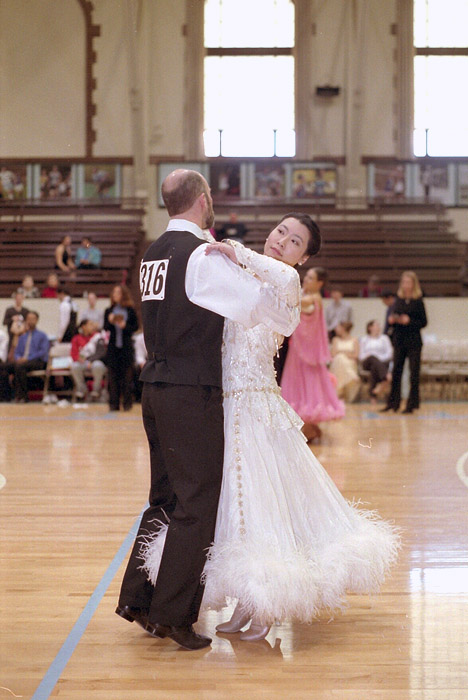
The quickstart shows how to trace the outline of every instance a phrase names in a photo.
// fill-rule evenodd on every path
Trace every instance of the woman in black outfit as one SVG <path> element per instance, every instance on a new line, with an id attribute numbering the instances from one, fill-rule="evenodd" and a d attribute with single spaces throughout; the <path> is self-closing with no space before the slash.
<path id="1" fill-rule="evenodd" d="M 132 404 L 134 349 L 132 336 L 138 327 L 138 322 L 132 299 L 128 288 L 123 285 L 116 285 L 113 289 L 110 296 L 111 306 L 105 310 L 104 323 L 104 329 L 110 331 L 108 347 L 104 361 L 108 369 L 109 397 L 109 407 L 111 411 L 120 409 L 120 398 L 122 397 L 124 410 L 131 410 Z"/>
<path id="2" fill-rule="evenodd" d="M 419 383 L 422 342 L 420 330 L 427 325 L 427 321 L 422 293 L 417 276 L 413 271 L 407 271 L 402 274 L 396 300 L 388 320 L 390 325 L 394 328 L 392 338 L 394 349 L 394 362 L 391 391 L 384 411 L 392 410 L 396 412 L 399 410 L 401 397 L 401 380 L 405 360 L 408 356 L 410 368 L 410 392 L 405 409 L 402 413 L 409 414 L 419 407 Z"/>

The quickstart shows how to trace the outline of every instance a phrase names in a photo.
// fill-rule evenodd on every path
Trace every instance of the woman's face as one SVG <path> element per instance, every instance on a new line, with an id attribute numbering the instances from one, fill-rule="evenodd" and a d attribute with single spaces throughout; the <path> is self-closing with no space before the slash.
<path id="1" fill-rule="evenodd" d="M 376 336 L 380 336 L 381 332 L 381 326 L 379 322 L 378 321 L 374 321 L 369 330 L 371 336 L 376 337 Z"/>
<path id="2" fill-rule="evenodd" d="M 59 286 L 59 281 L 57 276 L 55 273 L 51 273 L 48 278 L 47 281 L 49 287 L 54 288 L 55 288 Z"/>
<path id="3" fill-rule="evenodd" d="M 412 278 L 408 275 L 403 275 L 401 279 L 401 287 L 404 297 L 411 297 L 414 291 L 414 283 Z"/>
<path id="4" fill-rule="evenodd" d="M 117 304 L 121 302 L 122 298 L 122 292 L 121 287 L 117 286 L 113 288 L 112 295 L 112 301 Z"/>
<path id="5" fill-rule="evenodd" d="M 71 243 L 71 237 L 69 236 L 65 236 L 63 240 L 63 245 L 65 246 L 69 246 Z"/>
<path id="6" fill-rule="evenodd" d="M 289 265 L 294 266 L 299 263 L 303 263 L 308 257 L 307 251 L 310 235 L 309 230 L 295 218 L 289 217 L 280 223 L 269 235 L 265 243 L 264 250 L 265 255 L 281 261 Z"/>
<path id="7" fill-rule="evenodd" d="M 341 323 L 339 323 L 336 327 L 335 329 L 335 333 L 338 337 L 342 338 L 347 335 L 347 333 L 345 329 Z"/>
<path id="8" fill-rule="evenodd" d="M 316 272 L 314 269 L 309 269 L 304 277 L 302 287 L 304 292 L 310 294 L 318 293 L 323 285 L 323 282 L 318 280 Z"/>

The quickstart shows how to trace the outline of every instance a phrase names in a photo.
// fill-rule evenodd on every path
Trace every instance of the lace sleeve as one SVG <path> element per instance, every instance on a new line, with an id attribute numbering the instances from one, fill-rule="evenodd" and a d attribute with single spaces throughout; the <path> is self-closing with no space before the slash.
<path id="1" fill-rule="evenodd" d="M 238 241 L 231 241 L 228 243 L 233 246 L 235 250 L 238 263 L 245 267 L 257 277 L 262 282 L 274 287 L 275 291 L 279 298 L 283 299 L 291 306 L 299 306 L 301 293 L 299 276 L 296 270 L 292 267 L 278 260 L 256 252 L 246 247 Z"/>

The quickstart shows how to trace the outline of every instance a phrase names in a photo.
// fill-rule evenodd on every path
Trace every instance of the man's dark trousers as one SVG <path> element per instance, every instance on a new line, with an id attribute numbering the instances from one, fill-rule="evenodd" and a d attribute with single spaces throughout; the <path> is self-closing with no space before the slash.
<path id="1" fill-rule="evenodd" d="M 148 619 L 153 624 L 180 626 L 193 624 L 197 620 L 203 594 L 201 576 L 206 559 L 207 549 L 213 542 L 222 477 L 224 444 L 222 389 L 218 387 L 195 385 L 177 385 L 145 382 L 142 395 L 142 409 L 144 426 L 149 441 L 151 465 L 151 483 L 148 509 L 144 513 L 136 540 L 122 584 L 119 605 L 135 607 L 148 612 Z M 143 539 L 158 529 L 158 521 L 165 523 L 170 520 L 156 586 L 151 585 L 141 568 L 140 548 Z"/>

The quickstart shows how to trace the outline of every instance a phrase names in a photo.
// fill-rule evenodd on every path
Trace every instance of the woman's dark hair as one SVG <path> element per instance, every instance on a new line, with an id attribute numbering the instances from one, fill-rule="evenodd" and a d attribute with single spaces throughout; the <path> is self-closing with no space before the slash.
<path id="1" fill-rule="evenodd" d="M 349 333 L 353 327 L 353 323 L 348 321 L 342 321 L 337 325 L 341 325 L 343 329 L 344 329 L 346 333 Z"/>
<path id="2" fill-rule="evenodd" d="M 376 321 L 374 318 L 373 320 L 369 321 L 366 325 L 366 333 L 369 334 L 370 334 L 370 332 L 371 328 Z"/>
<path id="3" fill-rule="evenodd" d="M 313 269 L 316 275 L 318 281 L 322 281 L 325 286 L 326 280 L 327 282 L 328 274 L 324 267 L 315 267 L 311 269 Z"/>
<path id="4" fill-rule="evenodd" d="M 308 214 L 297 212 L 293 212 L 287 214 L 281 218 L 279 224 L 288 218 L 294 218 L 308 229 L 309 233 L 309 241 L 307 246 L 306 253 L 310 256 L 316 255 L 320 251 L 322 239 L 319 227 Z"/>
<path id="5" fill-rule="evenodd" d="M 114 290 L 119 287 L 122 293 L 122 298 L 120 302 L 119 302 L 121 306 L 126 307 L 133 307 L 134 303 L 130 291 L 126 285 L 118 284 L 113 287 L 111 292 L 110 297 L 111 304 L 114 304 L 113 297 Z"/>

